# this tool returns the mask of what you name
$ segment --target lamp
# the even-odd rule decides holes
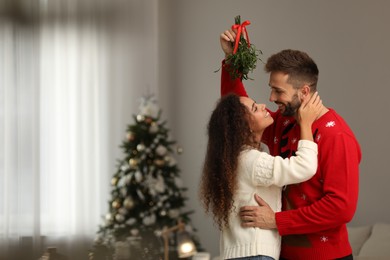
[[[179,257],[180,258],[184,258],[192,256],[196,253],[196,248],[194,243],[187,232],[183,230],[179,230],[177,234],[178,255]]]
[[[164,260],[169,260],[169,245],[168,241],[170,233],[174,232],[178,232],[177,237],[177,246],[178,256],[179,258],[183,258],[193,256],[196,252],[196,248],[194,243],[187,232],[184,230],[185,226],[185,224],[179,218],[178,224],[175,226],[169,228],[165,227],[162,232],[162,236],[164,240]]]

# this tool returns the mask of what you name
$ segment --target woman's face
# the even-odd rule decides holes
[[[273,119],[266,109],[266,105],[264,104],[258,104],[253,100],[247,97],[240,97],[240,102],[246,106],[249,111],[249,113],[251,117],[249,124],[251,128],[251,129],[256,135],[260,135],[260,139],[263,132],[268,126],[272,124],[274,120]]]

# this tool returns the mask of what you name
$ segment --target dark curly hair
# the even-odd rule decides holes
[[[295,50],[287,49],[279,52],[269,57],[265,66],[265,71],[269,73],[279,71],[285,73],[289,75],[288,82],[292,84],[294,88],[300,88],[304,84],[308,84],[310,87],[312,92],[316,91],[319,72],[318,68],[316,64],[312,58],[306,53],[301,51]]]
[[[229,213],[233,210],[233,197],[237,188],[237,176],[238,158],[245,145],[251,145],[251,138],[252,136],[249,121],[250,116],[249,111],[240,101],[240,97],[234,94],[230,94],[220,99],[211,115],[208,125],[208,142],[200,185],[200,199],[205,209],[206,213],[211,213],[215,222],[220,230],[228,224]]]

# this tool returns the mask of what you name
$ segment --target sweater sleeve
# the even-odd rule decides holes
[[[354,137],[345,133],[338,133],[335,137],[325,141],[320,145],[319,158],[319,166],[321,177],[320,181],[323,182],[322,194],[320,199],[307,206],[296,209],[279,212],[275,215],[277,227],[280,235],[301,234],[313,233],[333,228],[349,222],[352,218],[356,209],[358,194],[358,186],[359,164],[361,156],[360,149]]]
[[[247,97],[248,96],[244,86],[241,79],[238,78],[233,80],[230,75],[227,69],[228,64],[225,63],[225,60],[223,60],[222,63],[221,84],[221,96],[224,96],[230,93],[234,93],[238,95],[239,96],[243,96]]]
[[[280,187],[288,184],[297,183],[308,180],[315,174],[317,167],[317,144],[311,141],[305,140],[300,140],[298,144],[298,151],[296,152],[296,156],[284,159],[279,156],[274,157],[266,153],[260,153],[263,155],[257,157],[254,161],[252,171],[252,175],[253,181],[256,185],[265,186],[275,185]]]

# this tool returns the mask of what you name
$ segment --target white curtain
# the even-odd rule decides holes
[[[142,45],[142,36],[127,23],[132,20],[113,18],[117,13],[126,18],[126,8],[135,7],[141,15],[156,15],[156,2],[130,1],[132,5],[119,1],[88,0],[82,1],[63,1],[16,1],[20,4],[1,19],[0,28],[0,209],[0,259],[16,253],[24,259],[37,259],[47,246],[55,246],[70,259],[87,259],[88,249],[91,245],[102,216],[108,208],[106,202],[109,195],[109,183],[115,164],[116,151],[127,124],[136,108],[135,102],[144,92],[143,87],[149,87],[148,92],[155,92],[156,72],[152,69],[149,81],[137,77],[137,69],[144,71],[148,66],[139,61],[139,56],[150,53],[150,49],[139,52],[140,48],[129,48]],[[128,36],[122,35],[127,30]]]

